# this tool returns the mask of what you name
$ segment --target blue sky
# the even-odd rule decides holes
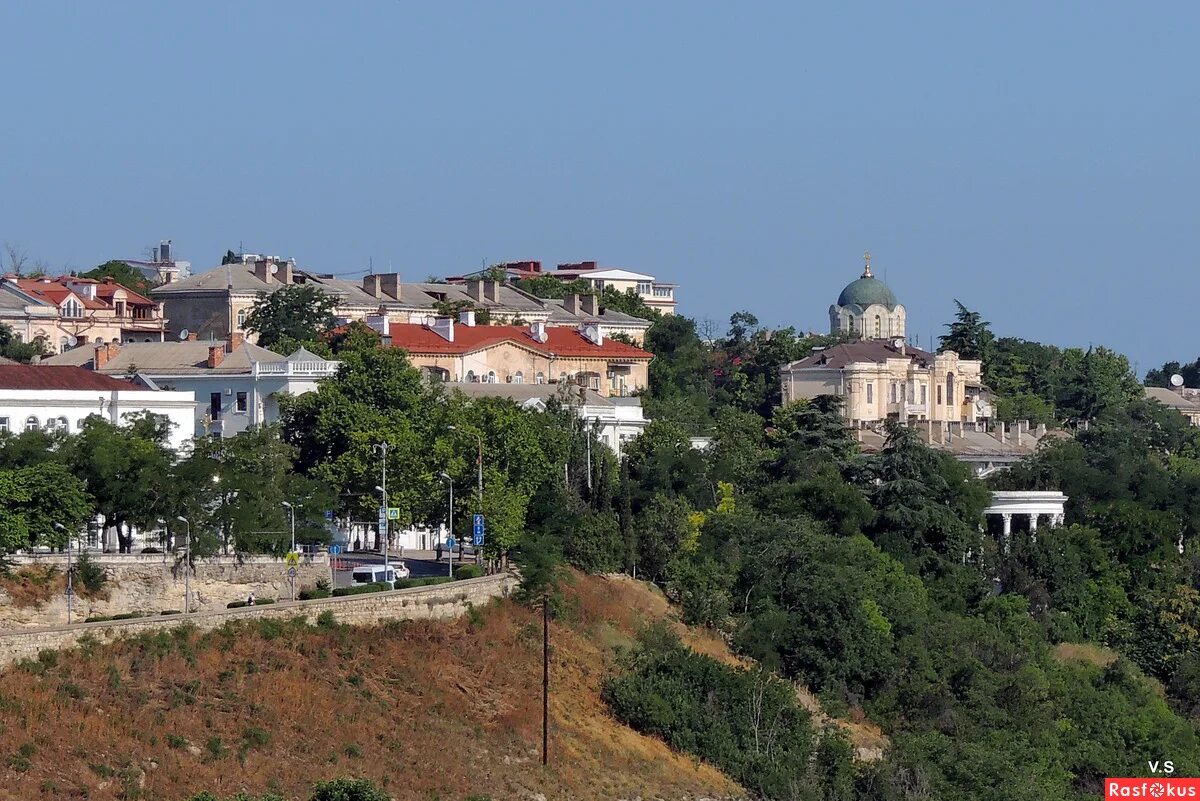
[[[341,273],[391,267],[414,280],[505,260],[598,261],[679,282],[683,313],[719,321],[745,307],[768,323],[824,330],[828,304],[859,273],[864,249],[909,309],[910,332],[926,342],[953,313],[953,297],[979,309],[999,333],[1070,345],[1109,344],[1147,367],[1200,354],[1191,312],[1198,293],[1200,74],[1193,47],[1200,11],[1195,3],[731,3],[701,2],[507,3],[123,2],[62,4],[45,0],[0,5],[5,112],[0,128],[0,238],[57,267],[87,268],[110,257],[133,256],[164,237],[199,268],[215,265],[228,247],[295,257],[305,267]]]

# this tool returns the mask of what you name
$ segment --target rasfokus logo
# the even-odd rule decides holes
[[[1200,799],[1200,778],[1107,778],[1105,782],[1105,799]]]

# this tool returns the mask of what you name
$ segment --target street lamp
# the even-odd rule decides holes
[[[291,525],[291,551],[296,552],[295,523],[295,507],[290,502],[286,501],[282,501],[282,505],[289,510]]]
[[[385,514],[380,521],[380,530],[379,535],[381,542],[383,555],[384,573],[384,579],[387,580],[389,561],[389,546],[390,532],[383,529],[390,526]],[[385,510],[388,508],[388,497],[386,488],[378,484],[375,489],[381,493],[382,499],[382,505]]]
[[[453,483],[452,479],[444,470],[439,476],[447,482],[449,490],[448,521],[447,524],[447,537],[453,539],[453,530],[452,526],[453,518]],[[447,549],[448,553],[448,575],[453,577],[453,549],[448,545]]]
[[[67,535],[67,585],[66,589],[67,603],[67,622],[69,626],[72,622],[73,600],[74,595],[73,586],[73,576],[70,532],[60,523],[54,522],[53,527]]]
[[[177,516],[177,520],[184,523],[186,527],[185,554],[185,594],[184,598],[185,604],[184,614],[190,613],[190,534],[191,528],[189,520],[182,516]]]

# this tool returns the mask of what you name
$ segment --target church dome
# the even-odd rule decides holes
[[[837,301],[837,305],[843,307],[854,305],[863,308],[876,304],[885,305],[890,311],[898,305],[898,299],[887,285],[873,276],[868,262],[862,276],[845,287],[840,294]]]

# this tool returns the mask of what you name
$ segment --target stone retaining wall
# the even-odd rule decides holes
[[[430,586],[334,598],[280,603],[256,607],[110,622],[100,622],[0,633],[0,668],[25,658],[35,658],[40,651],[72,648],[85,636],[102,643],[190,624],[202,631],[216,629],[228,622],[242,620],[303,618],[311,624],[324,612],[329,611],[338,622],[353,625],[370,625],[390,620],[450,619],[462,616],[471,605],[483,605],[495,598],[508,596],[518,584],[517,576],[509,573]]]
[[[88,599],[76,595],[74,610],[75,620],[83,620],[90,616],[108,616],[133,612],[159,612],[167,610],[183,610],[185,581],[183,566],[171,555],[155,554],[118,555],[88,554],[91,561],[104,569],[108,579],[102,598]],[[266,557],[248,557],[242,560],[221,556],[197,560],[190,581],[192,610],[202,612],[224,609],[229,602],[245,600],[252,591],[259,598],[290,599],[287,564],[281,559]],[[42,606],[17,608],[0,590],[0,630],[63,625],[68,621],[65,595],[58,593]],[[296,590],[314,587],[319,579],[331,580],[330,566],[326,555],[318,555],[310,561],[302,560],[297,566]],[[65,572],[66,556],[57,554],[18,558],[17,564],[52,565]]]

